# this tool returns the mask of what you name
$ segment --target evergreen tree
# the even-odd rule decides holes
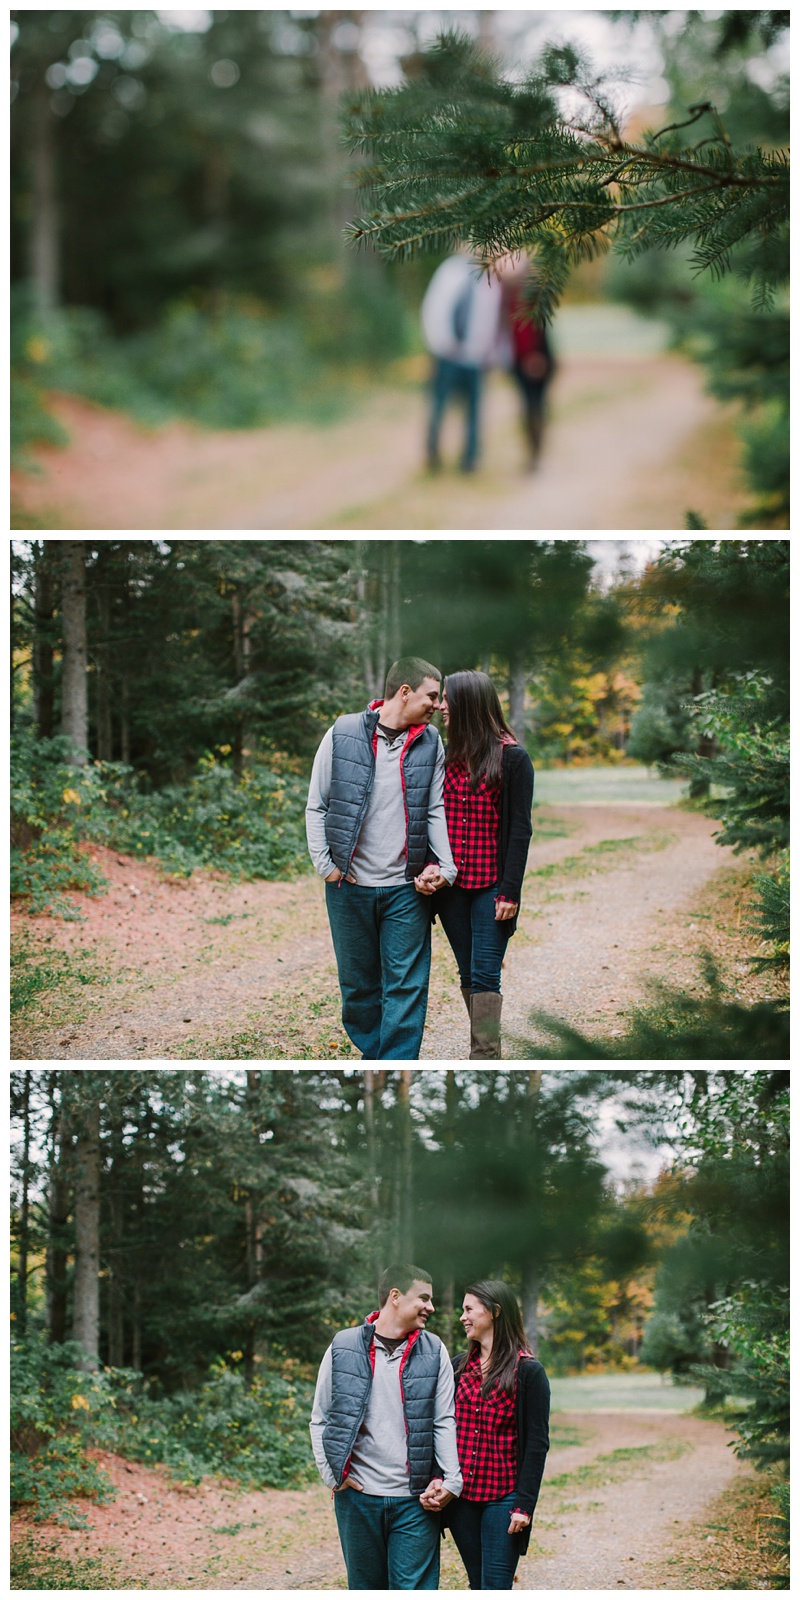
[[[546,49],[536,70],[520,82],[507,81],[467,38],[445,35],[425,59],[418,77],[398,90],[353,95],[346,105],[348,143],[368,159],[359,182],[374,208],[351,224],[350,237],[388,257],[408,258],[421,250],[445,250],[467,241],[487,261],[507,251],[529,251],[535,260],[536,281],[531,292],[531,311],[546,321],[552,315],[573,264],[614,248],[630,258],[651,247],[665,249],[688,240],[696,268],[721,274],[733,264],[752,281],[757,303],[767,304],[788,271],[788,165],[785,152],[749,147],[734,149],[718,112],[710,101],[689,107],[679,121],[630,140],[623,132],[613,90],[571,44]],[[565,111],[559,95],[565,90],[583,107],[578,113]]]

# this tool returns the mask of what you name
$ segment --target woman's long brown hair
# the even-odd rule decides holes
[[[482,1280],[468,1287],[464,1292],[477,1298],[494,1319],[493,1346],[489,1364],[481,1390],[485,1394],[495,1387],[505,1394],[514,1394],[516,1370],[520,1353],[531,1354],[523,1324],[521,1311],[516,1296],[502,1280]],[[470,1340],[469,1354],[474,1347],[480,1348],[479,1341]]]
[[[471,789],[474,793],[483,776],[490,787],[499,785],[501,777],[503,735],[514,737],[503,716],[496,689],[487,674],[479,671],[466,670],[448,674],[444,687],[448,702],[449,714],[448,740],[446,757],[447,763],[462,762],[469,772]]]

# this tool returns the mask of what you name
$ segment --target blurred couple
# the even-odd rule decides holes
[[[528,468],[535,471],[541,455],[546,393],[555,365],[545,327],[534,320],[528,303],[534,278],[529,260],[522,252],[499,257],[487,272],[475,256],[465,250],[446,259],[434,273],[422,302],[421,315],[424,338],[433,360],[427,451],[428,467],[435,472],[441,465],[439,441],[444,414],[451,399],[460,399],[465,407],[465,436],[460,470],[474,471],[480,451],[480,404],[485,371],[496,365],[510,368],[520,390]]]
[[[417,656],[399,659],[389,668],[384,695],[361,712],[342,715],[323,737],[313,765],[306,814],[307,837],[313,865],[325,881],[327,908],[340,983],[343,1027],[364,1060],[419,1060],[426,1014],[431,956],[431,923],[438,915],[454,954],[470,1030],[469,1060],[501,1058],[501,972],[508,942],[516,929],[530,837],[534,774],[530,758],[505,721],[495,687],[486,673],[469,670],[449,674],[443,684],[439,668]],[[446,752],[431,719],[440,708],[448,739]]]
[[[313,1452],[323,1482],[331,1489],[350,1590],[437,1590],[440,1585],[440,1546],[443,1527],[449,1528],[463,1561],[470,1589],[512,1590],[519,1558],[526,1553],[549,1445],[549,1385],[543,1365],[531,1354],[517,1297],[502,1280],[480,1280],[465,1290],[461,1320],[468,1343],[452,1362],[443,1343],[426,1325],[434,1311],[432,1283],[426,1268],[399,1262],[380,1274],[377,1309],[361,1323],[336,1333],[321,1362],[310,1425]]]

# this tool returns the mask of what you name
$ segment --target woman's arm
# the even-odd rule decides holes
[[[518,1509],[532,1516],[536,1506],[549,1446],[549,1424],[550,1390],[546,1374],[540,1363],[524,1359],[519,1366],[519,1382],[521,1386],[521,1406],[524,1422],[524,1449],[520,1451],[516,1489]]]
[[[531,817],[534,783],[534,770],[527,752],[517,746],[509,748],[509,754],[504,763],[503,782],[508,785],[509,835],[498,892],[499,898],[519,903],[532,830]]]

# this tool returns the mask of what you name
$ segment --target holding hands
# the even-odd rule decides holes
[[[432,863],[425,867],[424,871],[414,879],[415,886],[418,892],[429,895],[447,885],[447,880],[442,874],[438,865]]]
[[[444,1489],[442,1478],[434,1478],[420,1496],[420,1502],[424,1508],[430,1511],[440,1511],[454,1498],[451,1492]]]

